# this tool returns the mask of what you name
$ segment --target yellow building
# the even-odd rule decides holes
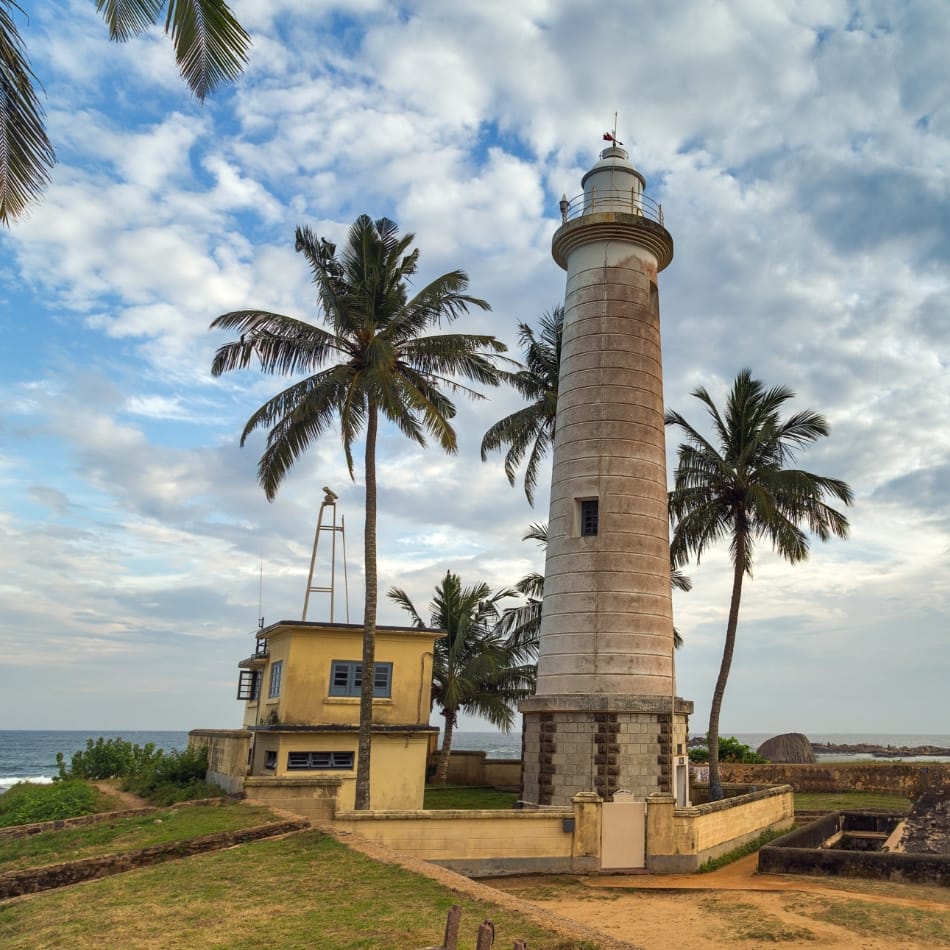
[[[286,803],[303,798],[335,799],[335,809],[351,809],[354,805],[361,677],[362,625],[282,621],[258,631],[254,654],[239,663],[238,699],[245,701],[243,730],[193,730],[190,740],[209,749],[209,778],[231,791],[244,790],[248,796]],[[372,809],[415,809],[422,808],[429,737],[439,731],[429,725],[433,643],[443,632],[400,627],[377,626],[376,636],[372,743],[370,776]],[[243,780],[232,773],[244,768]]]

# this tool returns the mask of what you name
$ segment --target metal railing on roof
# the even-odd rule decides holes
[[[559,204],[563,223],[587,214],[602,212],[617,212],[633,214],[664,226],[662,205],[643,193],[635,189],[614,191],[592,189],[569,200],[563,198]]]

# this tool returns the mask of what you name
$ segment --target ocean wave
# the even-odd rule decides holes
[[[52,776],[42,775],[37,776],[14,776],[10,777],[0,776],[0,791],[5,791],[14,785],[19,783],[42,784],[51,784],[54,780]]]

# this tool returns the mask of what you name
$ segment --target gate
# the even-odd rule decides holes
[[[619,791],[613,795],[613,801],[602,804],[601,870],[640,869],[645,867],[646,802],[634,800],[632,793]]]

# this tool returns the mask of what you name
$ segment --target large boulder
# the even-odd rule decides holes
[[[757,750],[759,754],[776,763],[815,763],[816,759],[810,741],[803,733],[787,733],[770,738],[761,744]]]

